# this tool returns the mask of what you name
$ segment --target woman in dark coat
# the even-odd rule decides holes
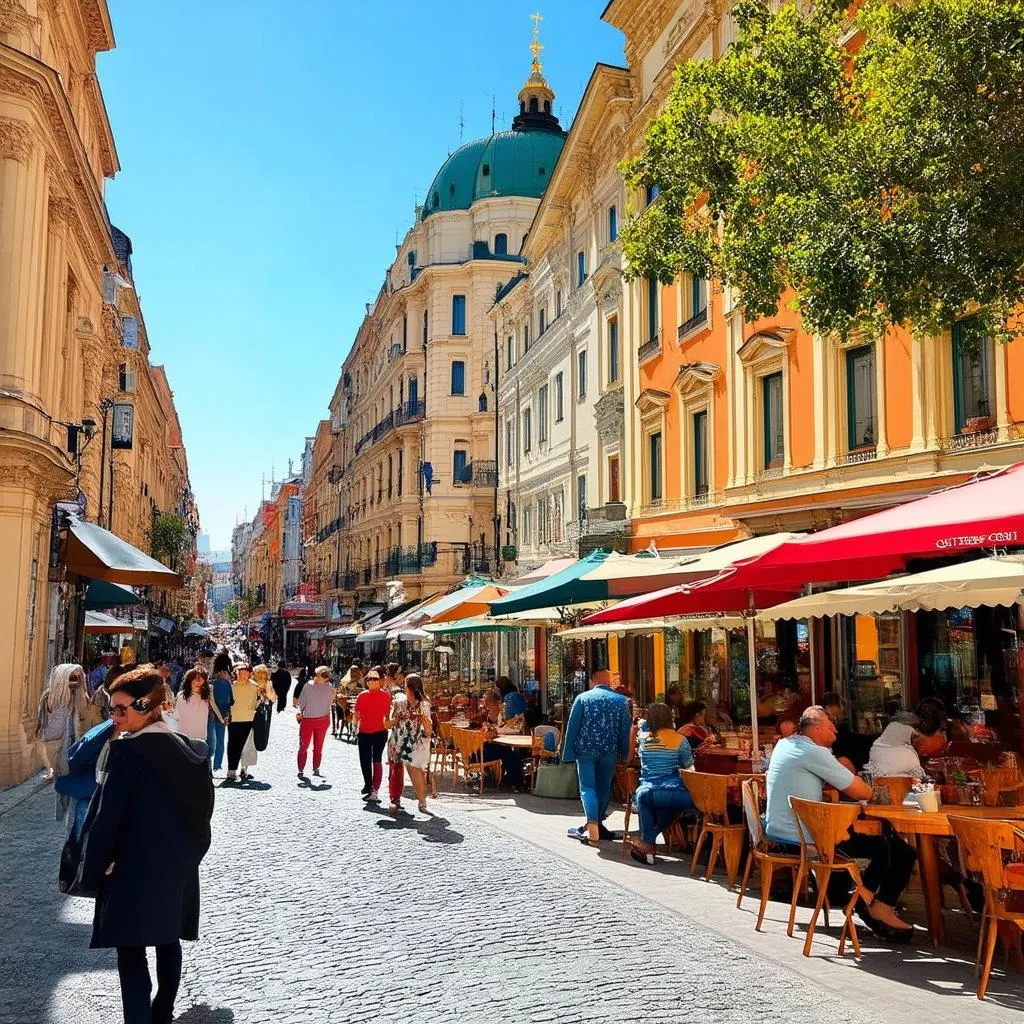
[[[161,718],[165,682],[151,664],[122,675],[111,687],[111,714],[125,725],[125,734],[110,743],[101,785],[93,799],[85,825],[84,847],[78,881],[81,889],[97,893],[91,948],[116,948],[125,1024],[169,1024],[181,975],[181,939],[196,940],[200,912],[198,866],[210,846],[213,788],[206,743],[177,734]],[[151,985],[145,948],[156,947],[158,993],[150,1004]]]

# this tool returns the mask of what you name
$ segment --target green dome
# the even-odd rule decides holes
[[[451,154],[436,176],[427,194],[423,214],[424,218],[438,211],[467,210],[475,201],[487,198],[514,196],[540,198],[546,187],[565,141],[565,134],[556,130],[510,130],[466,144]]]

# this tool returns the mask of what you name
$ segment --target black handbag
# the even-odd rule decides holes
[[[79,871],[81,866],[82,844],[75,836],[74,829],[71,830],[61,850],[58,877],[58,885],[61,892],[66,895],[90,898],[96,898],[96,893],[82,886],[78,880]]]
[[[253,739],[256,750],[260,752],[264,751],[268,746],[273,709],[272,703],[264,701],[257,707],[253,721]]]

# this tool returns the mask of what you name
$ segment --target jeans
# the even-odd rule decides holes
[[[117,961],[125,1024],[170,1024],[173,1017],[173,1008],[180,981],[182,961],[181,944],[177,942],[156,947],[157,993],[151,1004],[150,999],[152,984],[144,947],[117,947]]]
[[[323,747],[330,720],[329,714],[320,717],[312,718],[303,717],[300,723],[300,731],[298,757],[298,769],[300,773],[304,771],[306,762],[307,753],[311,739],[313,746],[313,770],[318,771],[321,764]]]
[[[694,805],[691,796],[685,788],[675,789],[656,788],[649,785],[640,785],[635,793],[635,803],[639,819],[641,836],[645,844],[654,845],[658,835],[671,825],[680,812],[692,809]]]
[[[217,771],[222,769],[225,751],[225,725],[211,714],[208,723],[207,740],[211,759],[213,763],[213,769]]]
[[[579,781],[580,795],[587,822],[601,822],[605,816],[611,797],[614,770],[618,759],[614,756],[593,759],[577,758],[576,762]]]
[[[237,722],[231,721],[228,725],[228,771],[233,773],[237,770],[243,749],[253,727],[253,721]]]
[[[375,791],[379,788],[382,777],[382,759],[388,736],[387,729],[372,733],[359,733],[357,739],[360,766],[364,782],[364,792]]]

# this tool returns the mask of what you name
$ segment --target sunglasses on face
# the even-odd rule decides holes
[[[372,676],[367,676],[366,678],[368,682],[373,681],[379,681],[380,677],[376,675],[370,675]]]
[[[140,714],[146,714],[152,707],[151,703],[145,698],[140,698],[128,704],[110,704],[110,714],[115,717],[123,717],[130,709]]]

